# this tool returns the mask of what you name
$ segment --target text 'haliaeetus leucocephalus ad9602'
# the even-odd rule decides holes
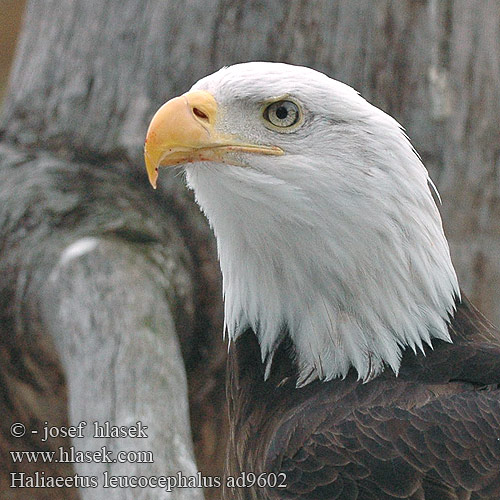
[[[151,183],[155,186],[158,166],[184,165],[187,182],[215,232],[223,278],[226,329],[230,340],[228,391],[231,402],[228,474],[237,476],[242,472],[286,474],[286,487],[226,490],[226,498],[239,499],[494,499],[500,499],[500,335],[460,293],[428,174],[398,123],[349,87],[309,68],[257,62],[227,67],[197,82],[189,92],[164,104],[153,118],[147,135],[145,157]]]

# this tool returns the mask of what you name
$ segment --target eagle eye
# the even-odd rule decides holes
[[[288,129],[299,123],[301,119],[301,111],[299,107],[295,102],[288,100],[278,100],[270,104],[264,109],[263,116],[265,120],[275,128]]]

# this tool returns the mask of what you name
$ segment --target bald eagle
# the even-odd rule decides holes
[[[396,499],[431,500],[500,499],[500,334],[461,294],[426,169],[398,123],[346,85],[308,68],[275,63],[252,62],[224,68],[196,83],[189,92],[164,104],[153,118],[146,137],[145,158],[150,181],[155,187],[159,166],[181,166],[199,204],[215,233],[223,279],[225,330],[229,338],[228,383],[231,428],[227,462],[228,478],[252,473],[263,480],[238,488],[226,483],[225,499]]]

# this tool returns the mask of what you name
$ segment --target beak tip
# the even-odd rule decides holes
[[[158,170],[158,168],[157,168],[148,175],[150,183],[153,188],[153,189],[157,189]]]

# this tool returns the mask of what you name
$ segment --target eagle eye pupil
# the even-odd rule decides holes
[[[280,119],[284,119],[287,117],[288,113],[287,109],[283,106],[280,106],[276,111],[276,116]]]
[[[298,105],[294,102],[290,100],[278,100],[280,101],[275,101],[268,105],[263,114],[264,119],[272,125],[284,131],[293,130],[293,126],[301,122],[301,111]]]

